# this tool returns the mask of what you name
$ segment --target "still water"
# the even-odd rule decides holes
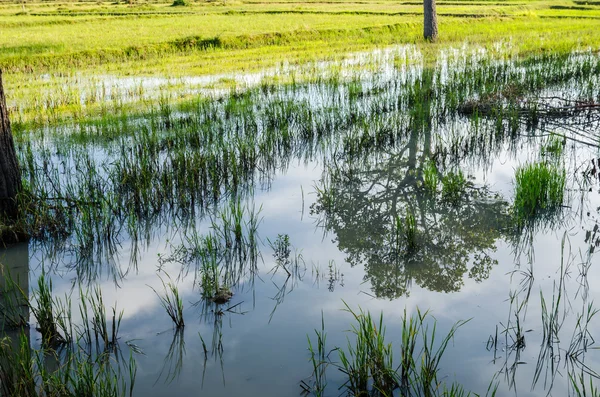
[[[76,243],[49,255],[46,242],[36,240],[0,251],[0,262],[19,277],[23,290],[33,290],[43,269],[51,276],[54,297],[70,295],[76,308],[79,288],[100,287],[106,307],[124,311],[118,339],[121,357],[134,356],[137,366],[134,395],[295,396],[302,392],[301,381],[310,383],[311,369],[307,341],[324,320],[328,350],[347,346],[352,319],[345,306],[384,315],[388,340],[395,346],[399,344],[402,314],[427,309],[436,318],[438,331],[444,335],[458,320],[470,320],[458,330],[442,361],[438,378],[449,384],[455,381],[475,393],[485,394],[490,384],[498,383],[499,395],[543,396],[568,394],[569,374],[600,372],[600,355],[588,348],[584,365],[567,357],[567,350],[580,331],[576,321],[599,296],[597,259],[593,253],[598,241],[599,179],[592,171],[599,156],[597,145],[598,115],[592,111],[545,119],[531,127],[522,119],[512,131],[508,120],[501,120],[484,114],[476,117],[443,111],[452,99],[452,81],[475,78],[478,70],[505,65],[524,80],[544,67],[533,63],[521,64],[511,58],[477,67],[484,54],[459,51],[443,53],[429,81],[419,56],[403,47],[363,55],[367,59],[340,66],[336,85],[331,80],[252,91],[249,108],[229,113],[222,97],[213,99],[224,121],[219,127],[233,132],[224,138],[224,146],[237,132],[247,138],[254,127],[262,137],[272,128],[278,134],[292,134],[290,141],[269,153],[271,167],[252,170],[254,177],[240,196],[247,213],[254,212],[258,216],[256,264],[221,274],[233,293],[230,301],[219,305],[203,298],[193,257],[176,257],[192,224],[197,236],[213,232],[219,223],[218,213],[232,200],[225,193],[209,212],[198,211],[181,226],[177,217],[150,224],[143,238],[133,239],[123,232],[110,258],[96,259],[83,272]],[[526,163],[549,162],[565,170],[566,182],[563,204],[559,209],[520,228],[514,225],[515,170]],[[67,186],[83,153],[97,165],[99,178],[107,178],[124,155],[105,142],[74,143],[61,151],[72,127],[60,126],[42,138],[30,136],[34,162],[50,161],[58,186]],[[565,98],[580,100],[585,89],[598,96],[598,75],[545,85],[532,96],[545,106],[561,107]],[[155,292],[163,293],[161,278],[175,280],[184,304],[185,329],[177,332]],[[424,189],[424,169],[433,161],[440,176],[461,174],[467,179],[457,196],[450,200],[441,186],[433,196]],[[412,213],[417,227],[416,248],[410,255],[397,255],[393,249],[394,220]],[[560,289],[560,340],[553,341],[553,355],[545,354],[542,299],[549,305]],[[314,118],[304,122],[301,115],[284,124],[267,125],[273,118],[260,118],[272,103],[300,103]],[[185,128],[186,110],[172,114],[174,123],[153,127],[167,136]],[[337,396],[346,378],[331,365],[325,395]],[[273,247],[287,235],[291,260],[283,269],[277,262]],[[543,153],[552,133],[566,137],[560,154]],[[302,141],[302,130],[318,128],[320,122],[332,130]],[[573,55],[569,65],[600,61],[595,54]],[[34,315],[30,315],[30,343],[41,346]],[[425,80],[434,87],[434,99],[416,90]],[[585,335],[599,335],[600,323],[592,318]],[[484,95],[467,87],[458,96],[478,99]],[[144,117],[123,128],[144,128]],[[361,121],[337,126],[335,120],[354,118]],[[82,322],[80,310],[73,310],[73,323]],[[156,157],[168,164],[168,148]],[[349,78],[345,68],[361,68]],[[331,352],[330,359],[337,363],[337,352]],[[223,193],[231,188],[225,178]],[[251,129],[249,117],[257,123]]]

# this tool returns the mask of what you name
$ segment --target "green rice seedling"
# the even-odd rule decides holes
[[[412,253],[418,249],[418,230],[414,213],[408,208],[405,217],[396,216],[393,229],[394,231],[395,248],[397,253],[402,253],[407,255]]]
[[[595,386],[594,381],[594,377],[590,376],[588,382],[585,378],[583,373],[577,375],[570,373],[568,375],[572,388],[574,394],[572,395],[579,397],[600,397],[600,390]]]
[[[179,291],[177,287],[170,279],[166,283],[159,275],[163,288],[163,294],[159,294],[154,288],[150,287],[160,299],[160,302],[177,329],[183,328],[185,324],[183,314],[183,302],[179,294]]]
[[[210,233],[207,237],[206,235],[203,242],[204,244],[201,259],[201,281],[200,283],[203,295],[207,297],[211,297],[214,296],[220,285],[220,277],[218,263],[219,265],[219,252],[216,238]]]
[[[385,342],[385,328],[383,324],[383,314],[379,316],[379,321],[375,322],[369,313],[352,311],[346,303],[346,309],[354,318],[356,325],[352,325],[351,333],[357,338],[354,344],[348,339],[347,353],[339,349],[340,369],[348,378],[345,386],[352,395],[367,395],[372,390],[376,390],[385,395],[391,395],[396,386],[395,373],[393,365],[392,344]]]
[[[19,280],[13,280],[11,273],[4,265],[0,263],[0,269],[4,283],[4,285],[0,285],[1,291],[0,316],[2,314],[1,329],[16,329],[28,325],[28,313],[26,309],[30,306],[27,297],[28,292],[22,290],[19,284]]]
[[[79,350],[68,356],[67,362],[57,375],[52,377],[49,382],[54,392],[66,389],[67,396],[77,396],[84,395],[105,397],[116,396],[132,396],[135,377],[137,371],[135,361],[131,354],[126,368],[121,368],[121,364],[111,360],[107,353],[103,353],[92,359],[86,354]],[[123,375],[123,369],[127,369],[127,375]]]
[[[38,397],[36,376],[29,338],[25,331],[21,330],[15,339],[5,336],[0,339],[0,390],[3,396],[11,396]]]
[[[442,198],[448,202],[453,204],[458,205],[465,192],[465,188],[467,187],[467,181],[461,170],[456,171],[458,172],[450,172],[443,176],[441,180],[442,186]]]
[[[417,321],[422,317],[411,316],[409,317],[405,308],[403,313],[402,322],[401,342],[400,353],[400,363],[397,370],[398,384],[402,393],[409,393],[412,386],[412,381],[415,369],[418,364],[415,360],[415,351],[417,344],[417,339],[420,325]]]
[[[116,353],[118,348],[118,333],[123,315],[123,311],[117,313],[116,307],[111,307],[112,317],[108,318],[100,287],[96,285],[91,291],[87,293],[80,286],[80,305],[85,311],[83,329],[83,334],[86,340],[91,344],[92,338],[92,334],[96,345],[96,351],[101,352],[108,352],[112,351]]]
[[[56,308],[56,312],[60,314],[55,317],[55,318],[59,332],[62,335],[66,345],[70,347],[70,345],[77,335],[77,329],[72,320],[72,303],[70,295],[65,295],[63,299],[58,298],[54,300],[54,304]]]
[[[309,337],[309,349],[313,366],[313,386],[305,381],[301,385],[304,391],[322,395],[326,386],[324,369],[330,366],[336,367],[348,377],[343,385],[350,395],[374,395],[389,396],[394,395],[399,391],[400,395],[433,396],[469,396],[462,386],[456,384],[446,385],[438,376],[441,360],[450,342],[459,328],[469,321],[460,321],[454,324],[446,335],[439,339],[436,321],[429,313],[418,310],[414,316],[408,316],[405,309],[402,321],[400,361],[396,363],[393,358],[394,347],[386,340],[382,314],[376,322],[368,312],[352,311],[345,302],[345,311],[352,314],[354,321],[350,331],[355,340],[348,339],[346,350],[338,347],[331,351],[338,350],[339,364],[328,359],[329,353],[325,354],[325,334],[323,321],[321,331],[315,331],[317,335],[317,347],[316,351]],[[494,395],[497,388],[491,382],[487,395]]]
[[[422,337],[422,346],[420,354],[421,362],[415,379],[418,391],[420,389],[421,395],[434,395],[438,392],[439,382],[438,375],[441,360],[450,342],[453,338],[457,330],[471,320],[459,321],[453,325],[447,334],[436,344],[437,324],[434,319],[433,326],[430,331],[427,320],[430,315],[426,312],[422,312],[418,309],[417,314],[417,319],[419,326],[419,332]]]
[[[260,254],[258,250],[258,243],[260,238],[258,234],[258,228],[262,220],[260,214],[262,211],[262,204],[257,211],[254,206],[249,212],[249,217],[246,223],[247,233],[247,244],[249,248],[249,253],[251,272],[255,273],[257,265],[258,258]]]
[[[44,396],[59,396],[72,397],[85,395],[89,396],[110,397],[132,395],[136,372],[135,360],[131,354],[126,368],[121,367],[121,363],[112,360],[108,353],[91,354],[87,347],[79,344],[69,345],[58,354],[52,346],[42,346],[39,350],[32,348],[27,332],[20,331],[19,335],[5,336],[0,341],[0,391],[2,395],[11,396],[37,397]],[[65,318],[70,319],[72,314],[67,313]],[[70,308],[69,304],[61,307]]]
[[[244,228],[244,208],[241,204],[240,200],[230,200],[230,211],[232,218],[232,225],[233,235],[235,236],[235,240],[240,247],[242,245]]]
[[[30,309],[35,317],[38,324],[37,329],[42,335],[42,341],[47,346],[54,347],[66,342],[62,335],[58,332],[58,328],[56,320],[56,316],[62,316],[62,313],[55,313],[55,307],[52,295],[52,280],[46,276],[45,271],[38,277],[38,288],[32,292],[32,299],[36,304],[30,304]]]
[[[328,364],[328,355],[326,352],[326,336],[323,312],[322,311],[321,322],[321,330],[319,331],[315,330],[316,338],[316,343],[314,347],[310,337],[307,334],[308,347],[310,354],[310,360],[313,370],[312,377],[314,381],[312,386],[303,381],[301,385],[304,390],[309,393],[312,392],[318,397],[322,396],[327,385],[326,372]]]
[[[543,212],[555,212],[560,209],[563,202],[564,193],[566,181],[566,173],[563,167],[545,162],[538,162],[527,164],[518,168],[515,173],[515,192],[514,207],[515,215],[519,224]]]
[[[437,192],[439,181],[438,171],[434,161],[428,160],[423,167],[423,186],[429,191],[433,193]]]

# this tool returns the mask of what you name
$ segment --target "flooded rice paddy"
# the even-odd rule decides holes
[[[168,91],[147,96],[148,110],[132,115],[110,113],[31,129],[16,124],[16,144],[28,193],[30,242],[1,250],[0,262],[33,303],[29,306],[4,297],[5,346],[31,346],[36,369],[47,374],[84,371],[64,364],[74,356],[92,360],[96,372],[121,394],[140,396],[189,395],[231,396],[242,395],[281,396],[358,394],[342,354],[353,357],[356,320],[352,313],[370,312],[378,325],[380,312],[393,356],[390,367],[403,369],[403,317],[430,311],[424,322],[430,336],[435,325],[435,350],[455,324],[462,321],[435,366],[436,377],[429,391],[395,381],[391,394],[441,395],[454,384],[481,395],[566,395],[598,383],[600,360],[594,339],[600,330],[595,303],[600,295],[596,249],[600,243],[600,140],[600,55],[593,53],[539,56],[525,59],[492,56],[482,51],[444,50],[432,68],[413,47],[397,47],[357,56],[346,63],[318,64],[297,73],[304,79],[290,79],[291,68],[248,78],[243,88],[213,91],[197,87],[196,98],[179,103]],[[49,340],[39,314],[50,279],[56,335]],[[419,337],[415,343],[415,369],[426,365],[418,353],[427,343]],[[140,80],[144,93],[159,85],[158,79]],[[326,340],[319,357],[318,338],[326,332]],[[368,378],[367,389],[374,389],[378,381]]]

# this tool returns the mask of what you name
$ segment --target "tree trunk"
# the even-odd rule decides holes
[[[21,188],[21,179],[20,172],[15,150],[5,97],[2,82],[2,72],[0,69],[0,219],[5,218],[12,220],[16,219],[18,215],[18,209],[16,199],[17,194]]]
[[[424,38],[431,41],[435,41],[437,39],[438,35],[437,19],[436,4],[435,0],[424,0],[423,4],[424,6]]]

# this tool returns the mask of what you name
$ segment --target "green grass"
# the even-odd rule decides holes
[[[185,325],[183,313],[183,302],[179,293],[179,288],[169,279],[167,283],[159,276],[161,280],[163,288],[163,293],[161,294],[153,288],[153,290],[158,297],[161,305],[165,310],[177,329],[182,329]]]
[[[118,329],[121,317],[116,318],[116,312],[113,308],[112,333],[109,332],[100,290],[96,289],[89,298],[82,294],[79,309],[83,316],[81,323],[73,324],[72,319],[72,308],[70,295],[63,299],[53,296],[51,279],[44,272],[38,279],[37,288],[32,290],[32,300],[27,299],[26,292],[22,291],[22,297],[27,303],[38,323],[38,330],[43,338],[40,348],[33,348],[29,327],[16,323],[0,337],[0,394],[7,397],[94,396],[102,397],[131,396],[135,382],[136,364],[132,355],[126,360],[116,342]],[[112,334],[111,348],[106,348],[99,343],[99,339],[103,338],[107,341]],[[92,316],[88,318],[88,308],[90,308]],[[95,335],[95,346],[93,341]]]
[[[51,280],[46,278],[46,276],[43,272],[38,279],[38,289],[33,291],[33,296],[35,304],[29,306],[34,315],[38,324],[36,328],[42,335],[42,343],[46,346],[55,347],[61,344],[65,343],[65,339],[59,334],[56,316],[56,306],[52,294],[52,284]],[[58,316],[62,316],[62,313],[58,313]],[[23,292],[27,293],[28,291]]]
[[[437,191],[440,180],[439,172],[434,162],[429,159],[425,164],[423,168],[423,185],[430,193],[435,194]]]
[[[312,391],[317,395],[322,395],[327,387],[326,374],[328,367],[336,368],[344,374],[345,382],[341,386],[350,396],[367,396],[371,395],[390,396],[399,391],[401,395],[432,396],[463,396],[470,395],[458,384],[448,384],[438,376],[441,360],[449,344],[459,328],[469,321],[459,321],[452,326],[446,335],[440,337],[435,318],[428,312],[418,311],[410,317],[405,310],[402,319],[401,341],[399,346],[395,346],[387,340],[383,313],[376,319],[370,313],[362,310],[354,311],[345,303],[345,310],[352,315],[353,322],[349,331],[348,343],[346,347],[337,347],[330,351],[337,351],[339,362],[332,359],[327,351],[324,319],[320,331],[315,330],[317,338],[315,351],[311,339],[308,340],[310,357],[313,367],[312,386],[307,382],[301,383],[306,392]]]
[[[418,249],[419,241],[419,231],[416,222],[415,216],[412,210],[408,209],[404,217],[396,216],[393,229],[395,235],[393,239],[395,243],[395,249],[398,254],[409,256],[409,255],[415,253]]]
[[[460,169],[459,171],[455,172],[449,172],[441,178],[442,190],[442,198],[446,201],[450,203],[456,204],[460,203],[461,198],[465,191],[468,182]]]
[[[35,129],[39,121],[14,122],[15,139],[26,186],[22,198],[23,218],[19,221],[34,239],[46,240],[50,237],[71,238],[80,253],[77,258],[81,275],[116,252],[119,242],[128,237],[137,242],[148,226],[177,219],[185,226],[193,225],[196,214],[209,214],[216,252],[205,256],[208,271],[221,263],[256,263],[257,230],[260,212],[244,203],[261,178],[266,181],[296,158],[327,158],[342,151],[351,159],[357,161],[410,141],[415,134],[427,134],[428,119],[448,116],[476,92],[503,92],[517,85],[520,92],[535,94],[544,88],[558,85],[587,86],[600,69],[600,61],[590,52],[577,57],[551,54],[496,63],[493,56],[476,60],[470,56],[450,73],[445,85],[437,84],[441,72],[439,67],[405,82],[399,81],[386,90],[364,87],[355,80],[347,81],[339,75],[348,71],[334,63],[319,75],[310,67],[301,70],[312,82],[267,82],[240,92],[233,91],[218,101],[202,97],[178,102],[168,90],[153,100],[144,100],[142,110],[138,111],[105,98],[98,102],[99,111],[82,109],[81,114],[65,119],[61,118],[62,104],[42,110],[32,105],[43,129]],[[435,145],[436,156],[461,157],[485,145],[493,136],[495,142],[510,137],[504,129],[506,113],[499,111],[485,120],[472,116],[468,133]],[[441,183],[441,196],[448,202],[459,202],[469,181],[459,172],[446,170],[438,177],[430,164],[415,183],[431,185],[430,190]],[[221,286],[232,287],[236,281],[227,279],[231,272],[204,271],[203,287],[207,292]],[[201,258],[201,240],[193,236],[179,253],[195,260]],[[327,106],[316,106],[303,95],[308,86],[320,91]],[[397,56],[395,63],[413,62],[421,53],[415,52]],[[58,169],[57,157],[66,165],[64,171]],[[362,74],[365,69],[349,69],[351,73]],[[417,105],[427,111],[411,112]],[[390,84],[384,79],[376,84]],[[451,61],[459,65],[459,57]]]
[[[518,168],[515,173],[515,192],[514,207],[517,220],[521,222],[540,214],[554,211],[560,209],[563,202],[566,180],[566,174],[564,169],[559,166],[545,162],[536,162],[527,164]]]
[[[600,34],[597,29],[600,7],[594,5],[586,9],[556,9],[551,7],[575,5],[569,1],[487,2],[456,1],[439,3],[440,39],[434,44],[422,41],[422,7],[419,2],[397,2],[368,0],[357,3],[308,1],[302,2],[192,2],[188,7],[171,7],[171,3],[153,3],[127,4],[68,2],[28,3],[24,14],[22,4],[3,3],[0,7],[0,66],[5,72],[6,94],[13,119],[28,118],[49,103],[57,115],[82,113],[81,94],[75,86],[90,77],[105,74],[128,76],[161,76],[174,77],[255,71],[285,63],[297,64],[326,59],[342,59],[350,52],[395,44],[414,44],[422,54],[427,65],[438,61],[440,49],[467,45],[487,48],[493,55],[499,44],[513,54],[567,53],[574,50],[600,48]],[[95,95],[87,95],[85,101],[94,100]],[[142,101],[133,94],[133,101]],[[68,75],[73,81],[64,81]]]

